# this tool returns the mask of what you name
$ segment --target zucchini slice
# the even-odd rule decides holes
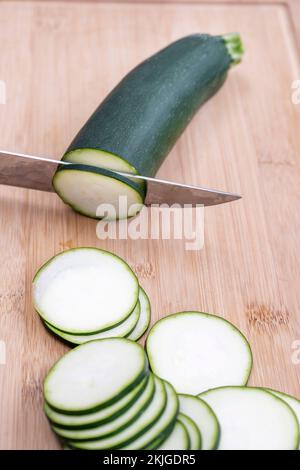
[[[134,441],[139,436],[144,434],[149,428],[153,427],[154,424],[159,418],[163,412],[167,404],[167,391],[163,381],[155,376],[155,393],[149,405],[141,415],[132,423],[127,427],[118,433],[106,438],[90,441],[75,441],[71,440],[67,442],[73,448],[94,450],[122,448],[130,442]]]
[[[173,429],[171,433],[168,437],[157,449],[160,450],[190,450],[190,440],[188,432],[185,426],[182,421],[177,420]]]
[[[56,172],[53,178],[52,184],[56,192],[64,202],[70,206],[77,212],[92,218],[109,220],[122,219],[134,216],[143,208],[144,192],[140,185],[122,176],[105,169],[101,169],[94,166],[71,164],[67,166],[61,166]],[[119,197],[122,196],[124,205]]]
[[[64,355],[50,370],[44,382],[44,394],[46,402],[55,410],[65,413],[82,414],[95,411],[110,405],[118,400],[140,383],[144,376],[148,374],[148,365],[146,356],[142,347],[138,344],[123,338],[111,338],[91,341],[75,348]]]
[[[49,324],[57,329],[73,334],[83,334],[96,333],[116,326],[126,319],[132,312],[138,300],[139,286],[137,278],[127,263],[117,256],[109,252],[95,248],[82,247],[68,250],[58,254],[51,259],[39,269],[33,280],[33,299],[35,308],[41,317]]]
[[[140,314],[139,319],[135,327],[131,333],[127,337],[128,339],[136,341],[141,338],[148,328],[150,323],[151,315],[151,306],[149,298],[143,288],[142,289],[140,285],[139,297],[140,305]]]
[[[53,425],[66,429],[85,429],[110,422],[121,415],[134,404],[144,390],[149,380],[153,376],[149,374],[135,387],[119,400],[112,404],[96,412],[79,415],[74,415],[66,414],[53,410],[46,402],[44,405],[45,414]]]
[[[167,404],[164,410],[159,419],[154,422],[151,427],[141,435],[124,447],[121,448],[124,450],[138,450],[150,448],[152,442],[157,440],[161,435],[170,434],[175,424],[178,413],[178,399],[175,391],[171,384],[164,382],[167,395]]]
[[[96,169],[104,168],[118,170],[124,170],[149,176],[154,176],[161,164],[201,105],[216,93],[225,81],[228,71],[232,65],[240,61],[243,53],[241,41],[239,35],[212,36],[205,34],[195,34],[178,40],[143,62],[132,70],[112,91],[103,101],[76,136],[64,155],[63,160],[92,166]],[[118,196],[126,194],[131,202],[141,202],[137,191],[134,195],[129,178],[124,186],[115,180],[87,171],[86,177],[78,171],[59,169],[53,180],[53,186],[63,200],[79,212],[91,217],[98,217],[96,209],[101,201],[117,205]],[[122,218],[133,214],[129,213],[116,211],[116,218]]]
[[[201,435],[197,425],[195,423],[191,418],[186,415],[179,413],[177,420],[182,424],[184,425],[188,433],[190,442],[190,450],[201,450]]]
[[[121,323],[115,327],[106,330],[99,333],[86,335],[72,335],[61,331],[51,326],[49,323],[45,322],[46,326],[53,332],[58,336],[67,341],[73,344],[82,344],[89,341],[106,338],[115,337],[124,337],[131,333],[139,321],[140,315],[140,302],[139,299],[132,313]]]
[[[78,149],[65,154],[62,159],[62,160],[70,163],[87,165],[88,166],[93,166],[104,169],[123,172],[137,174],[136,169],[125,160],[119,157],[108,152],[102,151],[97,149],[89,148],[84,149]]]
[[[278,397],[284,401],[291,407],[295,414],[298,420],[299,426],[300,428],[300,400],[288,394],[271,389],[266,388],[267,391],[273,394]],[[298,449],[300,450],[300,442],[299,445]]]
[[[125,160],[110,153],[95,149],[78,149],[63,155],[65,156],[61,159],[70,163],[79,164],[87,166],[94,166],[103,169],[122,172],[127,173],[137,174],[136,169]],[[145,191],[145,185],[144,181],[134,178],[127,177],[137,185],[140,186],[143,191]]]
[[[220,434],[220,428],[218,420],[215,414],[209,405],[205,402],[197,397],[181,394],[178,395],[180,407],[180,415],[183,414],[194,421],[200,432],[201,438],[201,446],[202,450],[211,450],[217,448]]]
[[[151,373],[146,387],[142,393],[137,399],[135,403],[123,413],[121,415],[107,423],[98,425],[98,426],[82,430],[75,430],[65,429],[53,426],[53,429],[59,436],[69,440],[73,440],[86,441],[99,439],[113,435],[120,432],[134,422],[138,416],[144,412],[150,403],[154,395],[155,388],[153,375]]]
[[[181,312],[161,319],[153,326],[149,333],[146,344],[149,361],[153,372],[173,385],[177,393],[184,393],[195,395],[209,389],[224,385],[243,385],[247,383],[252,367],[252,356],[250,347],[246,339],[241,332],[230,323],[221,317],[199,312]]]
[[[209,404],[214,410],[220,423],[221,431],[219,446],[219,450],[293,450],[298,448],[299,442],[299,427],[297,419],[294,413],[287,403],[279,398],[263,389],[247,387],[222,387],[200,394],[201,398]]]

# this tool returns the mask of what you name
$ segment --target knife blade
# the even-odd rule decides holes
[[[187,205],[195,206],[200,205],[210,206],[229,202],[240,199],[240,195],[212,189],[178,183],[171,181],[123,172],[113,170],[113,173],[138,180],[146,181],[147,185],[147,192],[145,202],[146,206],[166,204],[170,206],[176,204],[180,206]],[[20,153],[16,153],[8,151],[0,150],[0,184],[44,191],[53,192],[52,182],[52,178],[58,165],[71,165],[71,162],[59,161],[54,159],[34,156]]]

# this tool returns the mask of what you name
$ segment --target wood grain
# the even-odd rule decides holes
[[[239,30],[247,50],[243,64],[231,71],[224,87],[197,115],[159,172],[160,177],[242,193],[243,199],[239,202],[205,210],[205,248],[198,252],[186,252],[184,242],[171,240],[101,241],[96,238],[96,222],[75,214],[54,195],[1,186],[0,241],[2,261],[0,265],[0,340],[6,343],[7,365],[0,365],[0,449],[53,449],[59,447],[44,417],[42,409],[42,384],[46,371],[68,348],[44,329],[31,305],[31,280],[37,268],[58,251],[73,246],[92,245],[111,250],[124,257],[138,273],[142,284],[149,293],[153,309],[153,322],[163,315],[185,309],[196,309],[219,314],[234,322],[249,338],[254,354],[254,368],[250,384],[273,387],[300,396],[300,365],[292,362],[292,342],[300,339],[300,262],[300,162],[299,158],[300,140],[299,128],[300,106],[291,102],[291,82],[300,78],[299,61],[289,10],[280,4],[166,3],[110,3],[0,2],[0,79],[5,80],[7,89],[7,105],[0,105],[0,148],[59,157],[71,139],[99,102],[127,71],[138,62],[176,38],[197,31],[223,33]]]

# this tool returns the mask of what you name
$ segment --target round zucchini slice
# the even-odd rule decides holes
[[[190,441],[188,432],[185,426],[182,421],[177,420],[173,429],[171,433],[168,437],[157,449],[160,450],[190,450]]]
[[[134,329],[139,320],[140,314],[140,302],[139,299],[132,313],[121,323],[114,328],[110,328],[102,332],[94,334],[84,335],[72,335],[61,331],[51,326],[49,323],[45,322],[46,326],[58,336],[67,341],[73,344],[82,344],[89,341],[106,338],[119,337],[125,337],[130,332]]]
[[[68,445],[74,448],[92,450],[119,449],[138,438],[138,436],[143,436],[146,431],[152,427],[162,414],[167,404],[167,400],[166,389],[163,381],[156,377],[155,378],[155,393],[149,405],[141,415],[132,423],[127,427],[118,433],[106,438],[90,441],[68,441]],[[135,449],[137,447],[130,447]]]
[[[107,423],[113,420],[124,413],[139,397],[144,390],[151,376],[149,373],[142,381],[119,400],[108,406],[93,413],[88,413],[80,415],[74,415],[66,414],[53,410],[46,402],[44,405],[44,410],[52,425],[66,429],[85,429],[90,428]]]
[[[45,321],[55,328],[71,334],[83,334],[96,333],[116,326],[124,321],[132,312],[138,302],[139,286],[138,281],[134,273],[125,261],[112,253],[95,248],[82,247],[68,250],[56,255],[40,268],[33,280],[33,298],[35,309]]]
[[[297,417],[299,425],[300,427],[300,400],[288,394],[271,389],[266,388],[266,390],[271,393],[278,397],[284,401],[292,408],[294,412]],[[299,445],[298,449],[300,450],[300,442]]]
[[[106,169],[97,167],[78,164],[70,164],[68,165],[61,165],[54,175],[52,183],[55,190],[62,200],[77,212],[92,218],[109,220],[122,219],[134,216],[142,209],[144,200],[145,193],[140,185],[123,176]]]
[[[150,323],[151,317],[151,306],[149,298],[143,288],[140,286],[139,296],[140,306],[140,314],[139,319],[135,327],[131,333],[126,338],[136,341],[141,338],[148,328]]]
[[[247,387],[220,387],[201,394],[201,398],[211,406],[216,414],[220,423],[221,429],[220,439],[218,448],[221,450],[293,450],[298,448],[299,442],[299,427],[297,419],[294,413],[287,403],[271,393],[263,389]]]
[[[178,417],[178,421],[182,424],[183,424],[187,431],[189,436],[190,444],[190,450],[201,450],[201,435],[197,425],[195,423],[191,418],[186,415],[179,413]]]
[[[252,367],[252,356],[249,344],[241,332],[229,322],[220,317],[200,312],[181,312],[161,319],[153,326],[149,333],[146,344],[149,361],[153,372],[173,385],[177,393],[183,393],[195,395],[211,388],[226,385],[243,385],[247,383]]]
[[[65,413],[82,414],[95,411],[114,403],[139,384],[148,372],[148,365],[146,356],[142,347],[138,344],[123,338],[109,338],[86,343],[75,348],[64,355],[50,370],[44,382],[44,396],[47,403],[55,410]]]
[[[81,430],[76,430],[64,429],[54,426],[53,429],[59,436],[69,440],[92,440],[107,437],[117,433],[128,427],[131,423],[135,421],[140,414],[144,412],[150,403],[154,395],[155,388],[153,375],[151,373],[146,387],[142,393],[137,399],[135,403],[123,413],[119,416],[111,421],[92,428]]]
[[[197,397],[189,395],[179,394],[180,414],[184,414],[189,418],[193,420],[200,432],[201,438],[201,446],[202,450],[209,450],[216,449],[218,444],[220,433],[220,428],[218,420],[215,414],[209,405],[205,402]]]
[[[141,435],[124,447],[121,448],[124,450],[137,450],[148,449],[154,441],[156,441],[161,436],[169,435],[174,427],[178,413],[179,404],[178,403],[178,399],[175,391],[173,387],[169,383],[165,382],[165,387],[167,395],[167,404],[163,412],[157,421],[153,423],[151,427]]]

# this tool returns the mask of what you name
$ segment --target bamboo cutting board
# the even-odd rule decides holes
[[[238,30],[241,34],[247,51],[243,63],[231,71],[224,87],[197,115],[159,172],[160,177],[241,193],[244,199],[235,203],[205,210],[205,245],[202,251],[186,251],[184,242],[176,240],[138,240],[100,241],[96,235],[96,222],[72,213],[55,195],[0,186],[1,259],[0,268],[0,332],[1,348],[6,350],[6,363],[0,365],[0,448],[5,449],[52,449],[59,448],[42,412],[42,382],[47,370],[68,348],[47,332],[32,308],[31,281],[36,269],[47,259],[65,248],[87,245],[102,247],[121,255],[133,266],[152,301],[153,321],[166,314],[182,310],[195,309],[220,314],[236,324],[249,338],[254,353],[254,368],[250,383],[279,389],[300,396],[300,354],[296,348],[300,341],[300,135],[299,131],[300,105],[292,102],[292,82],[300,77],[299,57],[289,10],[283,5],[275,3],[258,4],[195,2],[188,3],[142,3],[0,2],[0,79],[6,83],[6,104],[0,104],[0,147],[17,151],[60,157],[69,142],[100,101],[128,70],[140,61],[175,39],[194,32],[225,33]]]

